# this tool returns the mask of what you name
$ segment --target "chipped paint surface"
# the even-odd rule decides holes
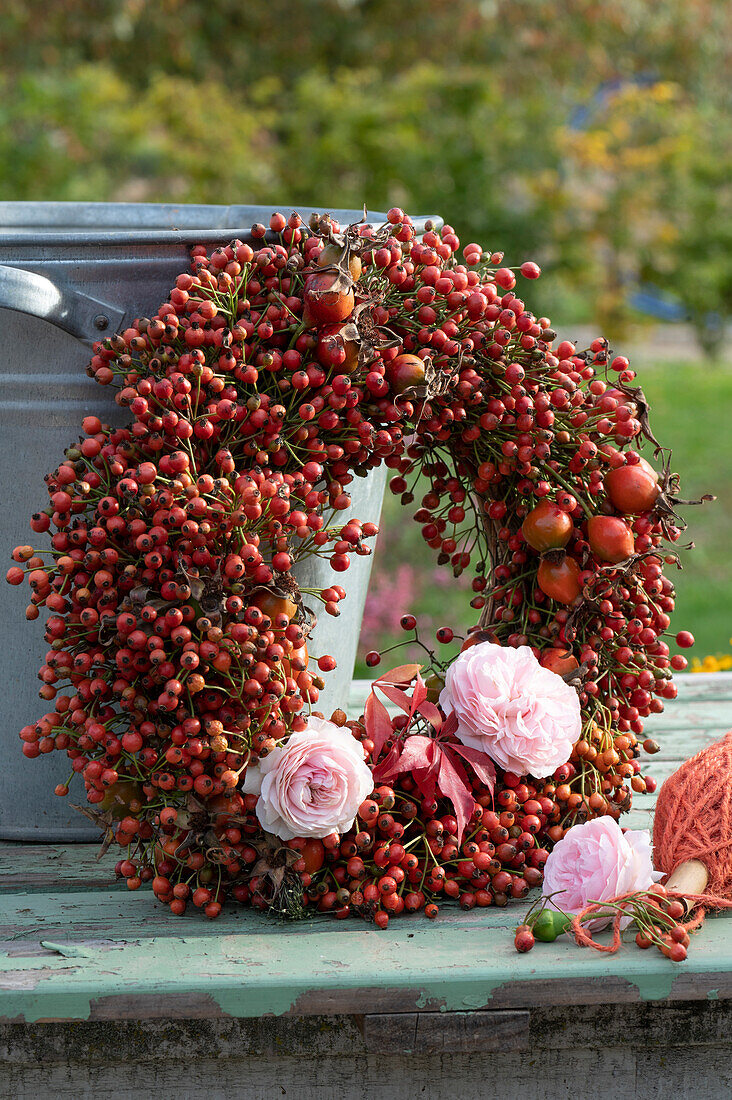
[[[114,1018],[116,1001],[121,1015],[129,1017],[136,1007],[146,1015],[167,1015],[166,1003],[175,1016],[206,999],[205,1015],[250,1016],[339,1012],[432,1010],[447,1011],[560,1004],[627,1002],[732,997],[732,924],[726,919],[710,920],[683,967],[677,967],[659,955],[629,949],[617,956],[591,954],[567,943],[538,946],[529,956],[516,956],[506,924],[466,914],[449,929],[435,924],[383,933],[365,929],[343,934],[342,925],[314,931],[300,925],[261,935],[255,914],[247,931],[217,936],[150,935],[97,948],[86,946],[84,954],[4,957],[0,977],[0,1016],[7,1020]],[[162,915],[149,922],[151,932],[160,933],[171,922]]]

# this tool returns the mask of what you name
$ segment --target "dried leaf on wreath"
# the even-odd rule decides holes
[[[116,616],[106,616],[101,619],[98,630],[99,640],[102,645],[107,646],[111,645],[118,635],[118,631],[116,623]]]
[[[281,895],[292,874],[290,868],[300,857],[300,853],[289,848],[273,835],[267,834],[263,845],[260,846],[260,857],[252,867],[250,877],[262,877],[266,880],[271,890],[271,908],[275,911],[293,918],[301,916],[300,908],[291,904],[280,905]]]
[[[264,593],[274,596],[279,599],[286,599],[294,603],[299,604],[302,599],[301,593],[299,587],[293,577],[284,574],[277,580],[265,585],[261,584],[257,585],[246,593],[251,596],[260,593]]]
[[[148,600],[150,591],[148,585],[139,585],[129,591],[128,598],[133,604],[145,605]]]
[[[564,673],[560,674],[562,679],[570,686],[578,690],[582,688],[583,682],[589,670],[592,666],[587,662],[583,662],[576,668]]]
[[[656,438],[651,428],[649,419],[650,405],[641,386],[632,387],[617,381],[614,386],[634,402],[636,406],[636,418],[641,426],[642,433],[654,446],[654,453],[657,455],[668,448],[663,448]]]
[[[114,839],[114,834],[113,827],[116,821],[109,811],[101,812],[74,804],[70,804],[72,808],[80,812],[95,824],[98,828],[102,829],[104,833],[101,846],[96,858],[97,861],[101,860],[109,849]]]
[[[204,583],[200,577],[188,575],[182,567],[181,570],[191,591],[191,598],[196,601],[200,601],[205,589]]]
[[[373,308],[382,301],[383,295],[371,297],[358,303],[352,313],[352,319],[346,326],[349,330],[356,329],[356,335],[352,338],[359,344],[359,366],[364,367],[376,358],[379,351],[400,346],[402,340],[386,326],[378,325],[373,317]]]
[[[343,293],[347,293],[353,289],[354,281],[347,267],[342,266],[340,258],[337,263],[324,265],[318,269],[318,274],[323,273],[331,273],[335,275],[334,281],[329,285],[321,290],[311,287],[308,288],[308,293],[313,299],[318,300],[326,294],[330,295],[334,292]]]
[[[112,827],[112,817],[107,813],[94,810],[88,807],[84,807],[76,804],[70,803],[71,808],[76,810],[81,813],[100,828],[104,829]]]
[[[358,327],[353,322],[347,322],[340,327],[336,332],[335,335],[340,336],[344,342],[358,342],[360,338]]]
[[[317,625],[318,621],[318,616],[315,611],[303,602],[301,606],[303,614],[302,621],[298,624],[302,626],[306,638],[308,638]],[[336,608],[334,617],[340,616],[340,611]]]
[[[442,396],[446,393],[452,384],[453,372],[448,373],[437,369],[434,365],[431,358],[428,356],[424,359],[425,365],[425,399],[430,400]]]

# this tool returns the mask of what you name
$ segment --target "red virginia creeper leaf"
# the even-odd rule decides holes
[[[408,770],[429,768],[435,763],[439,748],[433,739],[419,735],[412,735],[405,739],[399,761],[398,771],[402,772]]]
[[[406,664],[390,670],[377,678],[374,682],[379,685],[386,683],[408,683],[412,681],[421,669],[422,666],[417,664]]]
[[[403,772],[407,771],[412,772],[416,780],[418,775],[423,779],[429,771],[434,768],[439,758],[439,747],[433,739],[414,734],[393,747],[387,756],[374,771],[374,778],[378,781],[386,781]]]
[[[440,730],[443,721],[442,716],[437,706],[433,703],[425,699],[419,705],[416,709],[433,727],[436,731]]]
[[[389,700],[409,715],[411,707],[411,701],[409,696],[402,690],[393,686],[379,683],[377,686]]]
[[[458,826],[458,843],[460,843],[466,826],[473,812],[474,804],[474,798],[466,780],[461,777],[453,762],[449,757],[449,747],[443,745],[442,749],[438,782],[439,790],[453,805]]]
[[[420,705],[427,697],[427,688],[419,673],[417,673],[416,682],[411,696],[410,715],[410,720],[414,715]]]
[[[425,799],[435,798],[437,786],[437,778],[439,771],[439,766],[436,764],[427,769],[420,769],[416,770],[412,773],[412,777],[418,790]]]
[[[377,765],[372,772],[374,784],[387,782],[397,773],[394,769],[395,765],[398,763],[401,751],[401,744],[397,741],[391,748],[387,754]]]
[[[450,747],[451,751],[458,754],[470,764],[479,780],[493,793],[496,779],[496,770],[493,762],[487,755],[480,750],[460,744],[451,743]]]
[[[391,720],[385,706],[377,697],[372,689],[366,701],[364,712],[364,721],[368,737],[374,744],[373,759],[377,759],[385,742],[392,737],[393,732]]]
[[[441,732],[442,732],[443,736],[448,736],[455,733],[459,725],[456,713],[453,710],[447,717]]]

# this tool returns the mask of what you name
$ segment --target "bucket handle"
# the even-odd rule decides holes
[[[69,333],[87,346],[120,329],[126,311],[93,297],[64,282],[57,283],[45,276],[22,268],[0,264],[0,308],[7,308],[41,318]]]

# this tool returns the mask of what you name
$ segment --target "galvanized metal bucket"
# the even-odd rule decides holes
[[[123,423],[127,416],[114,402],[112,393],[95,384],[85,373],[92,342],[157,309],[179,273],[188,267],[190,246],[199,242],[215,246],[237,237],[247,241],[251,225],[269,220],[271,207],[136,204],[0,202],[0,499],[3,505],[2,558],[7,562],[13,546],[31,541],[28,516],[47,504],[42,477],[61,460],[64,448],[79,437],[81,418],[93,412],[109,423]],[[51,841],[91,840],[98,834],[52,790],[65,777],[63,761],[55,753],[29,762],[21,754],[17,731],[47,709],[38,696],[37,671],[45,651],[41,628],[25,629],[20,594],[0,584],[0,627],[2,631],[3,675],[0,703],[0,839]],[[320,617],[312,651],[333,654],[339,662],[317,706],[326,713],[347,701],[372,559],[354,556],[348,573],[338,577],[348,593],[340,618]],[[386,470],[382,469],[352,485],[352,512],[364,521],[379,519]],[[305,563],[300,576],[301,583],[326,588],[335,578],[326,562]],[[359,211],[332,210],[343,224],[360,219]],[[373,222],[384,221],[384,215],[373,214]]]

